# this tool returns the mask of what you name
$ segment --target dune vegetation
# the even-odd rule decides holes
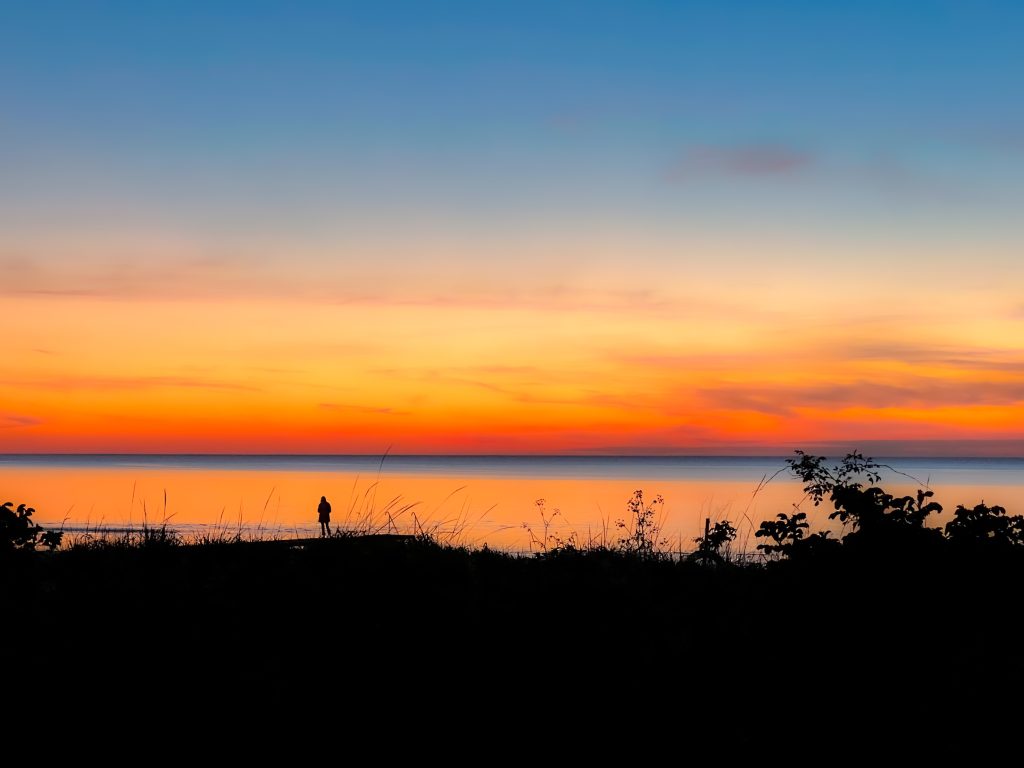
[[[756,557],[738,557],[729,548],[737,532],[730,521],[719,521],[695,541],[694,552],[680,558],[664,548],[657,522],[657,497],[647,502],[640,490],[628,502],[614,536],[600,544],[543,535],[544,546],[530,556],[440,542],[428,534],[405,535],[352,530],[323,539],[245,540],[229,533],[187,541],[165,526],[73,540],[32,522],[32,508],[14,503],[0,511],[0,609],[14,628],[0,636],[0,654],[45,659],[49,674],[83,665],[107,670],[105,683],[135,696],[145,695],[147,680],[124,661],[150,659],[161,671],[161,689],[215,689],[236,694],[257,685],[266,693],[336,686],[348,700],[382,704],[399,695],[404,707],[427,705],[440,689],[485,705],[544,695],[565,708],[601,703],[608,713],[659,701],[651,716],[756,744],[762,739],[809,739],[833,734],[827,726],[855,722],[861,739],[908,734],[946,717],[955,727],[944,738],[972,737],[1013,712],[994,703],[1022,685],[1020,601],[1024,584],[1024,518],[998,506],[959,505],[943,528],[928,525],[941,508],[930,489],[897,498],[879,487],[879,465],[856,452],[835,463],[799,451],[782,469],[802,479],[806,503],[830,507],[841,534],[812,530],[798,507],[759,523]],[[12,669],[31,677],[42,673],[42,662]]]

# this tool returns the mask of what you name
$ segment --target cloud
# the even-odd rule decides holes
[[[697,390],[699,395],[707,406],[716,409],[750,411],[779,416],[793,416],[798,408],[830,408],[837,409],[853,407],[875,409],[907,407],[926,408],[955,406],[1008,405],[1024,402],[1024,381],[974,381],[948,380],[929,377],[912,377],[895,384],[861,381],[848,384],[782,385],[735,385]]]
[[[412,412],[398,410],[388,407],[377,407],[325,402],[327,403],[319,403],[317,407],[328,410],[334,410],[349,411],[361,413],[400,416],[410,415]]]
[[[449,367],[448,370],[469,373],[500,374],[536,376],[543,373],[547,373],[547,369],[532,365],[517,365],[490,364],[486,365],[462,366]]]
[[[767,177],[789,175],[812,165],[814,159],[809,153],[780,145],[748,145],[731,147],[711,146],[695,146],[686,150],[682,159],[670,168],[666,176],[669,181],[684,181],[692,178],[721,176],[730,177]]]
[[[103,298],[110,295],[108,292],[96,289],[25,289],[21,290],[13,290],[11,294],[17,296],[65,297],[84,297]]]
[[[240,391],[259,391],[256,387],[231,382],[175,376],[107,377],[74,377],[49,380],[37,380],[17,383],[23,386],[39,389],[61,391],[93,390],[120,391],[165,388],[189,388]]]
[[[985,130],[975,132],[971,138],[976,146],[1005,153],[1018,154],[1024,153],[1024,125],[1017,124],[993,126]]]
[[[949,191],[943,187],[940,181],[911,167],[897,157],[882,154],[868,158],[860,165],[851,169],[855,178],[885,192],[918,196],[925,194],[933,196],[948,197]]]
[[[981,359],[970,359],[949,358],[938,361],[953,368],[1001,372],[1008,372],[1013,373],[1017,372],[1024,373],[1024,360],[1012,360],[1000,361]]]
[[[1010,152],[1020,154],[1024,154],[1024,130],[1016,133],[1010,133],[1004,136],[995,145]]]
[[[898,342],[879,341],[865,344],[854,345],[844,348],[844,357],[848,359],[869,360],[889,360],[910,363],[923,363],[965,370],[983,370],[1003,372],[1024,372],[1024,351],[986,349],[944,346],[920,345]]]
[[[275,294],[293,284],[286,275],[267,273],[255,259],[245,268],[231,261],[219,259],[193,260],[171,256],[157,262],[127,254],[119,258],[98,256],[91,254],[80,255],[72,244],[65,244],[29,257],[0,258],[0,296],[35,298],[71,298],[94,299],[187,297],[191,298],[236,296],[254,292],[263,295]]]
[[[0,413],[0,428],[13,428],[40,425],[44,422],[40,419],[33,416],[18,414]]]
[[[761,365],[777,360],[779,352],[772,350],[755,349],[738,352],[707,352],[703,351],[683,353],[623,353],[616,351],[608,354],[607,359],[613,364],[631,367],[638,367],[668,373],[676,373],[696,370],[733,369],[741,362],[746,366],[756,363]]]
[[[593,116],[573,111],[565,111],[550,115],[544,121],[545,126],[556,133],[572,137],[578,135],[595,122]]]
[[[216,261],[204,262],[119,263],[55,257],[38,259],[31,270],[22,262],[0,260],[0,296],[28,300],[223,300],[230,299],[287,300],[357,309],[428,308],[447,310],[598,312],[641,311],[648,312],[679,311],[698,312],[697,297],[680,298],[660,291],[589,287],[523,278],[522,284],[510,285],[506,270],[498,288],[489,269],[470,271],[460,269],[445,286],[437,284],[453,265],[434,267],[430,279],[398,275],[391,265],[381,262],[379,270],[368,267],[356,278],[341,274],[334,266],[323,269],[313,263],[288,270],[282,256],[250,269]]]
[[[880,340],[876,341],[846,345],[843,349],[843,357],[849,359],[872,360],[893,360],[909,362],[932,362],[950,356],[966,358],[978,354],[977,350],[956,348]]]
[[[855,450],[874,457],[957,457],[970,456],[1019,457],[1024,454],[1024,439],[983,439],[959,438],[957,439],[875,439],[817,442],[811,441],[802,447],[813,452],[838,457]]]
[[[698,389],[697,394],[708,407],[722,410],[754,412],[777,416],[793,416],[793,393],[766,388],[736,387]]]
[[[650,290],[585,290],[559,284],[520,289],[509,286],[498,291],[478,290],[465,290],[458,292],[433,292],[419,293],[415,290],[397,289],[389,293],[341,293],[329,299],[330,303],[344,306],[359,305],[422,308],[508,310],[540,310],[566,312],[662,311],[667,310],[697,312],[702,305],[695,305],[696,299],[688,297],[686,301]]]

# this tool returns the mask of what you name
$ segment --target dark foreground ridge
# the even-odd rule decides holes
[[[113,696],[145,708],[178,698],[236,708],[290,702],[303,709],[326,696],[330,707],[421,718],[443,709],[454,718],[495,718],[504,712],[530,713],[539,729],[577,718],[614,729],[640,728],[653,740],[690,737],[730,739],[730,744],[885,744],[1017,748],[1021,736],[1019,702],[1024,686],[1022,603],[1024,548],[981,534],[999,516],[966,509],[950,535],[917,524],[927,516],[928,496],[909,506],[899,499],[880,500],[870,484],[853,497],[849,478],[821,493],[860,521],[842,542],[804,536],[798,524],[765,529],[766,558],[758,564],[738,565],[710,556],[678,560],[645,551],[560,546],[534,557],[446,546],[422,536],[345,536],[295,541],[180,543],[156,536],[135,543],[71,547],[45,552],[11,549],[0,560],[0,611],[11,620],[0,641],[9,687],[27,684],[73,697]]]
[[[143,697],[179,687],[193,696],[212,690],[225,697],[254,686],[267,696],[336,689],[348,701],[427,705],[446,690],[479,703],[520,701],[558,708],[597,704],[611,712],[628,705],[669,711],[753,737],[777,717],[802,723],[802,732],[819,718],[864,718],[858,728],[902,728],[919,717],[965,728],[976,715],[995,720],[1007,694],[1015,701],[1022,690],[1020,608],[1021,556],[956,561],[904,558],[779,564],[769,567],[708,568],[697,563],[639,559],[613,552],[561,552],[538,558],[447,548],[419,539],[341,537],[321,540],[62,551],[3,563],[2,611],[15,620],[0,649],[5,658],[32,657],[31,677],[90,678]]]

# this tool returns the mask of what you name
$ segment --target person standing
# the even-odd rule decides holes
[[[331,506],[324,495],[322,496],[318,507],[318,518],[321,528],[321,537],[327,537],[331,535],[329,523],[330,523]]]

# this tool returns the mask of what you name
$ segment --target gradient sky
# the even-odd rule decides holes
[[[889,453],[1024,454],[1024,5],[1007,2],[333,2],[32,2],[0,6],[0,451],[476,452],[745,453],[827,445]]]

